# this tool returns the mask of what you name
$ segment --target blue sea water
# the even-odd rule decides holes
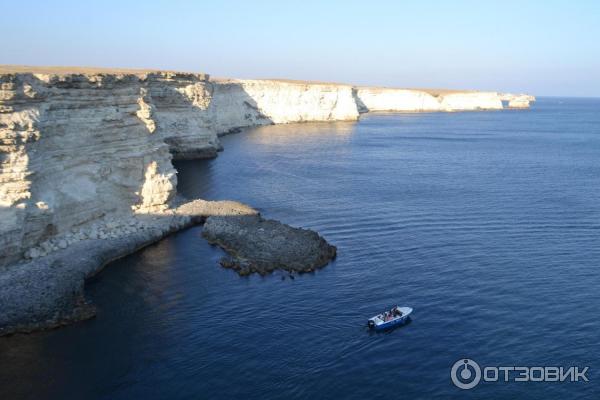
[[[242,277],[216,264],[223,252],[201,239],[201,227],[190,228],[110,265],[87,285],[88,296],[98,307],[97,318],[54,331],[0,338],[0,398],[183,399],[243,398],[248,399],[478,398],[579,399],[600,398],[600,99],[544,98],[525,111],[364,115],[358,123],[327,123],[261,127],[223,138],[225,151],[215,160],[178,163],[180,191],[191,197],[239,200],[259,208],[265,217],[316,230],[339,249],[337,260],[318,272],[289,278],[287,274]],[[483,382],[471,390],[462,391],[451,384],[450,369],[456,360],[469,357],[483,366],[589,366],[587,382]],[[367,318],[397,303],[415,308],[411,323],[387,333],[370,333],[365,326]]]

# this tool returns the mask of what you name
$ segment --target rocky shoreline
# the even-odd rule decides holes
[[[335,247],[330,245],[315,232],[291,227],[275,221],[264,220],[253,208],[234,201],[214,201],[194,200],[160,213],[135,215],[118,220],[113,218],[46,241],[27,255],[30,259],[9,267],[0,267],[0,336],[21,332],[23,333],[54,328],[96,316],[94,306],[86,300],[84,291],[85,281],[102,270],[104,266],[116,259],[126,256],[179,230],[207,221],[207,236],[211,242],[217,243],[235,259],[234,268],[242,276],[252,272],[265,273],[281,268],[290,271],[309,271],[323,266],[335,256]],[[282,253],[277,238],[283,234],[286,245]],[[244,233],[250,236],[261,231],[257,239],[244,238]],[[262,244],[252,251],[257,242]],[[237,240],[231,240],[230,232]]]

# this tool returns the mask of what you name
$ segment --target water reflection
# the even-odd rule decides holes
[[[252,134],[249,140],[254,144],[267,145],[286,145],[292,143],[317,140],[322,142],[323,134],[330,139],[335,136],[335,140],[348,140],[356,128],[357,121],[343,121],[339,122],[312,122],[277,125],[268,125],[249,129]]]
[[[210,189],[214,184],[215,180],[212,159],[206,160],[182,160],[173,162],[174,166],[177,171],[177,192],[183,196],[190,199],[201,198],[205,198],[209,195]]]
[[[294,123],[290,124],[261,126],[246,129],[239,133],[228,135],[221,138],[224,148],[218,159],[175,161],[174,165],[178,172],[178,193],[188,198],[223,199],[218,193],[226,192],[221,189],[215,190],[220,185],[229,186],[236,185],[240,188],[232,199],[244,202],[259,208],[259,204],[238,181],[240,177],[245,177],[245,183],[257,187],[264,187],[263,197],[283,192],[296,199],[305,195],[300,191],[289,191],[306,185],[282,185],[268,178],[274,173],[291,181],[298,180],[303,181],[314,180],[314,186],[318,187],[324,173],[320,159],[308,155],[318,153],[330,163],[343,163],[354,151],[348,144],[356,130],[357,121],[337,122]],[[299,164],[307,163],[307,169],[315,172],[311,174],[297,173]],[[243,154],[244,162],[240,162],[240,154]]]

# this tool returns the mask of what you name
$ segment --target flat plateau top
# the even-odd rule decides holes
[[[457,93],[466,93],[479,92],[476,90],[448,89],[424,88],[403,88],[379,86],[371,86],[355,85],[338,82],[329,82],[309,80],[300,80],[277,78],[240,79],[236,79],[221,77],[211,77],[211,80],[218,82],[225,82],[249,80],[260,80],[298,84],[334,85],[345,86],[352,86],[358,89],[395,89],[419,91],[425,92],[433,96],[443,95]]]
[[[36,66],[14,65],[0,65],[0,74],[15,73],[53,74],[59,75],[78,74],[133,74],[140,75],[155,72],[182,72],[180,71],[169,71],[157,69],[145,69],[123,68],[84,67],[62,66]]]

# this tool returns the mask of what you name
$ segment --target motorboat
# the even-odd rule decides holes
[[[396,306],[389,310],[373,317],[368,320],[368,327],[377,331],[388,329],[397,326],[405,324],[409,319],[409,317],[413,310],[411,307],[404,307]]]

